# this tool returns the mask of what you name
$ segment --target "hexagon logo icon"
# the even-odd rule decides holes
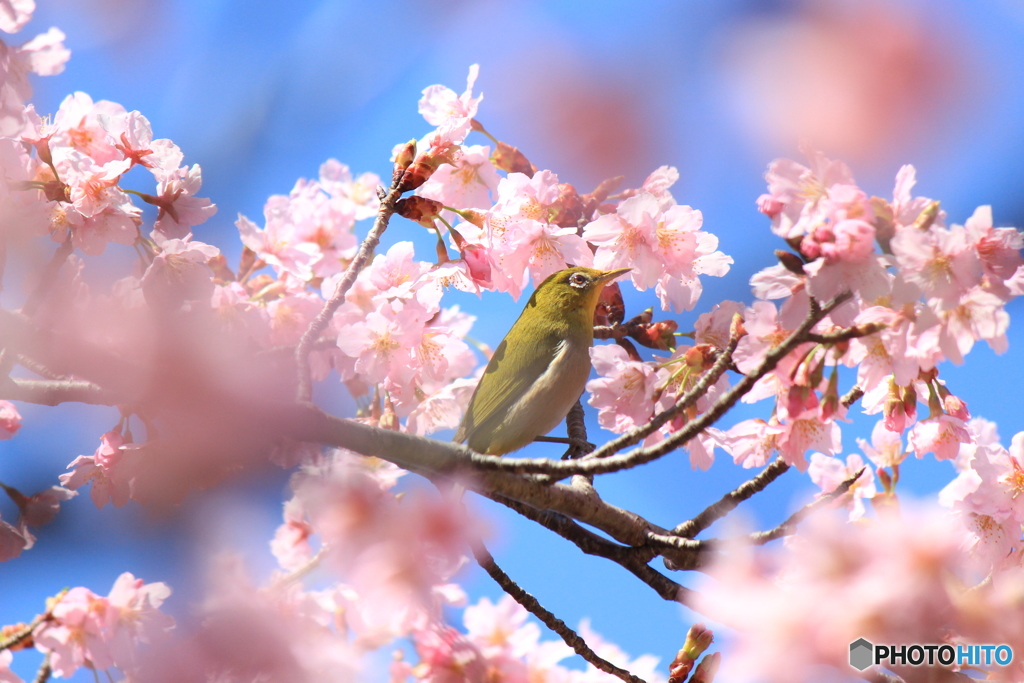
[[[850,650],[849,661],[851,666],[859,671],[863,671],[873,664],[873,644],[862,637],[850,644]]]

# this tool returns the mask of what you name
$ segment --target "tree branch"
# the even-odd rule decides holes
[[[85,404],[114,406],[119,403],[113,394],[90,382],[75,380],[38,380],[6,377],[0,379],[0,398],[36,404],[53,406],[67,402],[76,402]]]
[[[817,510],[827,505],[846,494],[864,472],[864,467],[857,474],[844,481],[835,489],[801,508],[780,524],[772,529],[755,533],[750,535],[750,541],[757,545],[762,545],[795,532],[796,526],[808,516]]]
[[[492,493],[489,498],[506,506],[528,519],[537,523],[573,543],[585,554],[604,558],[613,561],[629,571],[650,587],[663,599],[693,607],[693,591],[665,576],[647,564],[651,558],[646,559],[636,554],[638,549],[617,544],[592,532],[565,516],[548,510],[538,510],[515,500]]]
[[[765,488],[772,482],[788,470],[790,466],[780,458],[777,458],[756,476],[725,495],[718,501],[705,509],[695,517],[678,525],[672,533],[684,538],[693,538],[712,524],[726,515],[738,506],[742,502],[748,499]]]
[[[348,290],[352,287],[359,273],[369,260],[378,244],[381,236],[388,226],[389,221],[395,209],[395,204],[403,193],[399,189],[402,174],[394,173],[389,192],[382,197],[377,216],[373,226],[361,244],[355,256],[348,266],[333,295],[324,305],[303,334],[295,350],[295,358],[298,375],[298,384],[297,397],[299,401],[310,401],[312,394],[312,382],[310,374],[309,357],[312,346],[327,327],[334,314],[344,301]]]
[[[598,669],[630,683],[646,683],[644,680],[623,669],[616,666],[596,654],[579,635],[553,614],[542,606],[537,599],[519,586],[498,566],[483,544],[476,544],[473,548],[473,553],[477,562],[502,589],[543,623],[562,638],[564,642],[586,661]]]
[[[709,371],[703,374],[692,388],[679,397],[674,405],[655,416],[645,424],[637,427],[606,443],[590,454],[589,458],[600,458],[607,457],[639,442],[654,432],[678,414],[693,405],[721,376],[732,364],[732,356],[742,335],[733,330],[727,345]]]

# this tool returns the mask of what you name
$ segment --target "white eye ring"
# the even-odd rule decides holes
[[[581,289],[585,287],[588,283],[588,278],[582,273],[575,273],[570,277],[569,282],[570,286]]]

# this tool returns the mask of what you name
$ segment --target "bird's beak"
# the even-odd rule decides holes
[[[606,283],[611,281],[626,273],[630,272],[631,268],[623,268],[604,272],[596,278],[596,283]]]

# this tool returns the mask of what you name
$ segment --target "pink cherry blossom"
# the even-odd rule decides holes
[[[155,201],[160,211],[154,225],[154,231],[167,238],[183,238],[190,234],[193,226],[203,223],[218,211],[208,198],[195,197],[201,186],[201,170],[199,164],[194,164],[190,167],[183,167],[169,174],[158,173],[157,197]]]
[[[475,378],[456,380],[446,384],[440,389],[419,402],[409,415],[406,422],[406,431],[418,435],[428,435],[440,430],[457,428],[478,382]]]
[[[113,617],[108,599],[97,595],[83,587],[76,587],[67,592],[51,610],[52,620],[43,622],[34,633],[33,637],[36,648],[50,655],[50,662],[54,671],[62,677],[69,677],[82,666],[97,670],[107,669],[115,664],[107,632]]]
[[[770,164],[765,176],[768,183],[769,193],[758,200],[759,208],[772,218],[772,232],[785,239],[800,238],[821,222],[822,212],[819,205],[829,194],[845,186],[855,186],[852,174],[843,162],[829,160],[821,153],[803,145],[801,149],[810,159],[810,168],[788,159],[777,159]]]
[[[537,646],[540,636],[540,630],[535,623],[527,621],[530,613],[510,596],[505,595],[495,604],[485,597],[475,604],[466,607],[463,613],[463,621],[466,628],[468,638],[488,657],[503,654],[507,654],[513,657],[521,657],[527,654]]]
[[[153,260],[140,281],[140,285],[148,303],[154,306],[177,308],[185,301],[210,302],[214,291],[213,273],[206,261],[221,253],[216,247],[197,241],[176,238],[157,241],[160,251]]]
[[[17,33],[29,21],[35,10],[35,0],[4,0],[0,5],[0,30],[10,34]]]
[[[140,643],[149,643],[164,636],[166,632],[174,627],[174,619],[158,609],[170,595],[172,590],[165,584],[160,582],[146,584],[143,580],[126,571],[117,578],[107,598],[109,614],[105,637],[110,646],[114,663],[123,671],[132,673],[138,666],[137,650]]]
[[[598,378],[588,382],[586,389],[591,395],[587,402],[599,410],[598,419],[601,426],[615,433],[622,433],[647,422],[653,414],[655,389],[658,379],[656,369],[647,363],[631,360],[625,349],[617,344],[602,344],[590,348],[591,359]]]
[[[472,98],[472,91],[479,73],[479,65],[474,64],[469,67],[466,90],[460,95],[445,86],[439,85],[430,86],[423,90],[423,95],[419,102],[419,111],[430,125],[439,126],[453,119],[464,120],[468,130],[469,120],[476,116],[479,104],[483,97]]]
[[[772,455],[777,451],[780,436],[786,431],[784,427],[778,424],[772,424],[760,419],[754,419],[741,421],[725,432],[720,442],[721,447],[732,455],[734,462],[745,468],[761,467],[767,464]]]
[[[630,275],[634,286],[643,291],[660,283],[664,309],[669,301],[677,308],[690,308],[695,302],[695,297],[687,287],[676,288],[678,283],[692,282],[705,269],[697,266],[699,257],[709,257],[707,274],[724,274],[732,260],[717,253],[717,238],[701,231],[702,213],[687,206],[673,205],[663,211],[656,197],[646,192],[620,202],[615,214],[606,214],[587,224],[582,236],[597,248],[594,257],[595,267],[601,269],[632,268]]]
[[[593,265],[593,255],[585,241],[579,237],[575,228],[563,228],[549,222],[551,207],[561,197],[557,176],[549,171],[540,171],[531,178],[521,173],[511,173],[498,184],[498,199],[487,215],[488,235],[491,250],[490,257],[497,268],[491,272],[496,290],[509,292],[517,300],[531,278],[536,285],[545,278],[570,264],[588,266]]]
[[[827,456],[820,453],[812,453],[808,473],[811,479],[821,490],[820,496],[834,491],[844,482],[860,472],[860,475],[848,491],[836,502],[844,504],[849,511],[849,520],[853,521],[862,518],[866,511],[863,500],[873,498],[876,493],[874,475],[870,467],[866,467],[860,456],[856,454],[849,455],[844,463],[840,458]]]
[[[10,665],[13,658],[13,654],[9,649],[0,651],[0,683],[24,683],[24,681],[10,670]]]
[[[970,436],[962,419],[945,414],[941,414],[920,421],[914,425],[908,436],[909,443],[918,458],[922,458],[927,452],[933,452],[937,460],[948,460],[956,457],[962,443],[970,443]]]
[[[376,215],[380,202],[376,192],[377,187],[381,186],[381,179],[374,173],[364,173],[354,179],[348,166],[339,162],[335,159],[329,159],[320,166],[319,173],[319,184],[332,198],[345,200],[351,203],[355,220],[362,220]]]
[[[118,431],[109,431],[101,437],[101,444],[93,456],[79,455],[68,467],[72,472],[60,475],[61,484],[71,490],[76,490],[87,484],[91,484],[91,498],[98,509],[109,501],[116,507],[122,507],[127,503],[131,495],[132,481],[136,475],[138,464],[137,454],[133,451],[124,449],[125,444],[123,436]]]
[[[659,204],[660,208],[664,211],[677,203],[671,193],[670,188],[679,180],[679,173],[677,168],[670,166],[661,166],[650,174],[642,183],[641,190],[655,197]]]
[[[1021,251],[1024,246],[1024,235],[1015,228],[993,228],[992,206],[980,206],[965,222],[964,226],[974,243],[986,275],[1000,283],[1012,277],[1024,262]]]
[[[111,186],[104,192],[101,201],[105,206],[92,216],[84,216],[73,205],[53,202],[49,206],[50,213],[49,218],[51,235],[54,241],[63,242],[70,231],[74,246],[90,256],[102,255],[108,242],[130,245],[134,244],[139,235],[138,227],[141,223],[141,211],[129,200],[128,195]]]
[[[347,197],[329,195],[318,182],[300,179],[289,195],[275,195],[269,198],[264,208],[265,227],[262,231],[250,220],[241,215],[236,223],[243,243],[279,273],[286,272],[304,282],[316,276],[324,277],[339,273],[355,251],[356,240],[351,231],[356,219],[357,205]]]
[[[783,549],[772,551],[736,546],[710,570],[713,577],[699,591],[699,610],[710,618],[736,629],[735,649],[722,662],[729,680],[758,680],[786,682],[839,679],[849,671],[849,644],[861,636],[877,643],[941,643],[950,629],[971,632],[970,638],[996,636],[991,632],[983,636],[972,624],[973,609],[985,609],[979,604],[967,604],[974,599],[962,582],[972,580],[972,562],[961,553],[959,531],[942,510],[904,506],[900,512],[849,525],[828,514],[812,515]],[[977,596],[981,604],[989,598]]]
[[[62,30],[52,27],[44,33],[38,35],[22,45],[14,49],[14,54],[12,60],[12,70],[19,70],[16,64],[21,63],[21,69],[43,76],[57,75],[63,72],[66,63],[70,57],[70,52],[63,43],[66,37]]]
[[[312,526],[305,517],[305,513],[300,500],[294,497],[284,504],[284,523],[278,527],[273,538],[270,543],[271,550],[281,568],[287,571],[295,571],[308,564],[313,555],[313,551],[309,541],[310,536],[315,533]]]
[[[26,537],[25,530],[22,530],[0,519],[0,562],[4,562],[17,557],[27,548],[31,545],[30,537]]]
[[[21,422],[22,418],[16,407],[11,402],[4,400],[0,400],[0,440],[10,439],[17,433],[21,426]]]
[[[123,154],[116,147],[118,141],[106,129],[107,121],[125,116],[127,112],[120,104],[104,100],[94,102],[90,96],[83,92],[76,92],[63,100],[54,117],[53,132],[50,142],[51,149],[70,148],[83,155],[90,157],[96,164],[101,166],[113,161],[123,161]]]
[[[876,466],[882,468],[890,468],[898,466],[909,453],[903,448],[900,433],[894,432],[886,428],[884,421],[877,421],[872,431],[870,445],[866,440],[858,438],[857,442],[864,454]]]
[[[891,242],[891,246],[898,263],[901,276],[908,282],[919,287],[927,298],[933,300],[944,309],[956,306],[962,296],[981,281],[982,264],[977,252],[971,244],[967,230],[961,226],[944,229],[933,225],[929,230],[903,229],[896,233]]]
[[[464,147],[461,155],[455,164],[441,166],[417,192],[420,196],[438,200],[449,206],[462,209],[469,208],[487,209],[492,205],[491,196],[496,196],[501,178],[490,160],[490,147],[476,145]]]

